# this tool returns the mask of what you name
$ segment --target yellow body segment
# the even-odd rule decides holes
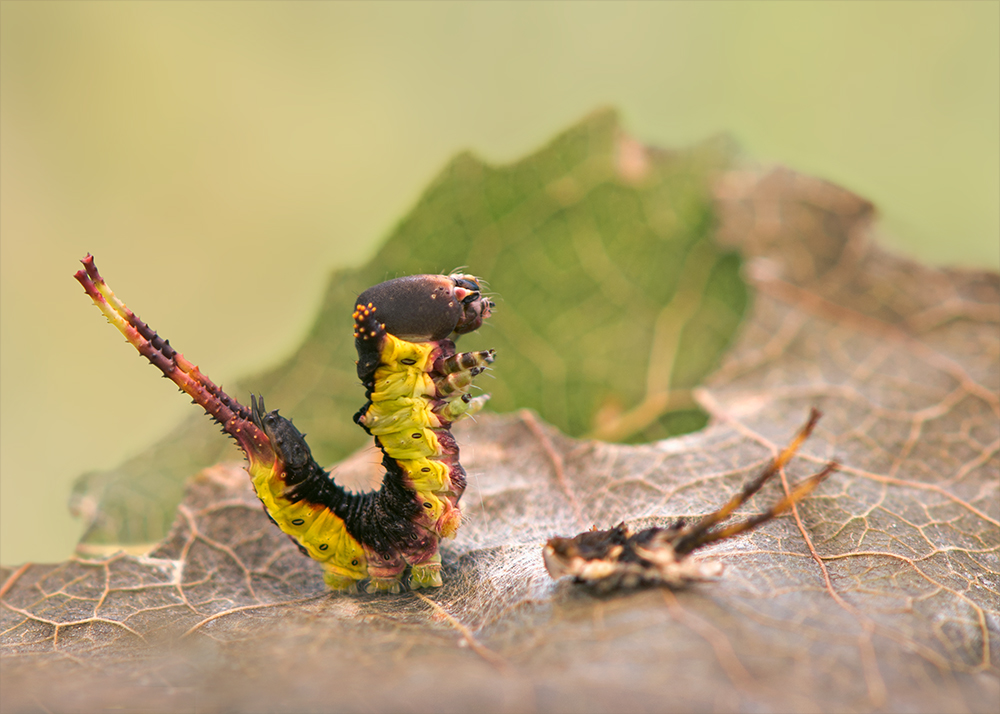
[[[418,373],[424,373],[429,372],[432,366],[428,363],[435,344],[431,342],[409,342],[387,333],[387,338],[383,346],[381,357],[382,364],[390,371],[396,371],[401,367],[414,370]]]
[[[436,496],[433,492],[427,491],[418,491],[415,498],[421,503],[424,518],[435,524],[438,520],[451,505]]]
[[[438,492],[450,490],[450,480],[447,466],[439,461],[426,458],[419,459],[397,460],[404,473],[408,485],[416,491],[423,491]]]
[[[367,577],[367,560],[361,544],[348,533],[345,523],[327,507],[303,501],[293,502],[284,497],[286,486],[273,465],[251,464],[249,471],[255,492],[272,518],[283,532],[289,535],[305,549],[312,558],[322,563],[326,571],[325,580],[332,589],[352,589],[355,582]]]
[[[430,375],[423,373],[417,373],[408,369],[404,372],[390,372],[381,376],[378,374],[386,367],[380,367],[376,372],[376,388],[371,397],[372,403],[389,403],[402,398],[420,397],[433,394],[435,390],[434,384]]]
[[[433,431],[429,429],[415,429],[378,435],[378,439],[381,445],[393,459],[417,459],[437,455],[441,453],[437,438]]]
[[[442,426],[440,419],[428,407],[426,398],[420,397],[415,399],[401,398],[389,402],[375,403],[370,407],[363,420],[364,424],[372,435],[378,436],[396,431],[429,428],[438,428]]]

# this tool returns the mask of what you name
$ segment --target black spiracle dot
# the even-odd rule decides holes
[[[432,506],[432,504],[428,502],[424,502],[423,505],[424,508],[426,508],[430,509]]]
[[[405,358],[400,360],[401,363],[405,365],[414,365],[416,362],[416,360],[411,358]]]
[[[357,559],[353,559],[351,562],[352,567],[353,566],[357,566],[359,565],[359,561]]]
[[[425,473],[431,471],[430,467],[424,467],[420,470]]]
[[[414,433],[410,436],[414,439],[418,439],[422,438],[422,434],[418,432],[416,433]]]
[[[319,546],[319,550],[324,551],[328,549],[328,544],[324,543]]]
[[[300,526],[304,524],[304,519],[299,518],[292,520],[292,524],[296,526]]]

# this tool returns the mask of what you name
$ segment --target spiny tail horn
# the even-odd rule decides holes
[[[140,319],[116,296],[98,272],[93,256],[89,254],[82,261],[84,269],[77,272],[75,277],[105,316],[145,358],[171,380],[210,416],[222,426],[223,432],[232,437],[246,454],[251,463],[273,464],[277,456],[267,437],[254,418],[253,411],[228,395],[182,355]]]

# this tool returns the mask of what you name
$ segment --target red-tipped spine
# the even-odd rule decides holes
[[[145,358],[188,395],[222,426],[223,431],[235,439],[252,463],[274,463],[275,453],[266,435],[252,420],[251,410],[227,394],[172,347],[119,300],[98,272],[92,255],[88,254],[82,261],[84,268],[74,275],[89,296],[108,319]]]

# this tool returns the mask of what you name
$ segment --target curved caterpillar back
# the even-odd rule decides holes
[[[106,316],[146,358],[206,410],[247,454],[252,484],[270,519],[296,543],[302,552],[323,564],[325,581],[331,589],[357,591],[359,582],[370,592],[441,586],[439,539],[454,536],[461,522],[459,502],[466,483],[450,423],[481,408],[488,396],[470,397],[471,381],[494,360],[493,350],[458,354],[450,336],[474,331],[489,316],[494,304],[482,295],[478,279],[467,275],[419,275],[396,279],[374,286],[359,296],[354,315],[359,375],[369,400],[354,417],[381,449],[386,472],[379,491],[357,494],[347,492],[315,461],[302,433],[276,410],[267,412],[262,398],[251,397],[250,409],[226,394],[136,316],[111,292],[88,254],[76,278]]]

